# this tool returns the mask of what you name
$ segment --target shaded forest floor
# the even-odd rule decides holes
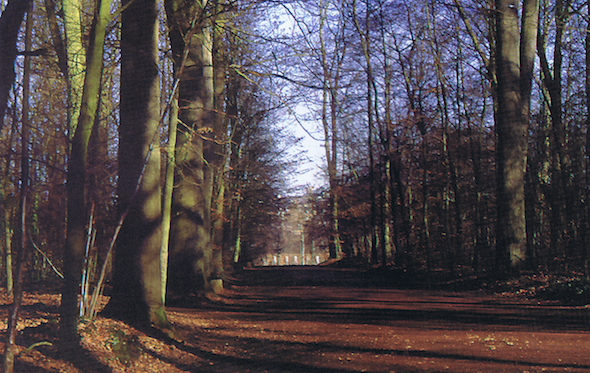
[[[304,372],[308,373],[387,372],[590,372],[590,307],[529,297],[536,291],[542,294],[553,285],[547,279],[525,276],[521,280],[496,286],[493,294],[479,290],[420,289],[403,286],[395,288],[380,286],[363,272],[345,269],[297,268],[292,267],[244,270],[241,284],[233,283],[218,300],[191,307],[186,303],[174,302],[169,307],[170,320],[185,338],[182,344],[136,330],[120,322],[99,317],[95,320],[81,323],[80,331],[87,356],[75,365],[59,358],[55,349],[57,330],[59,294],[47,289],[30,290],[25,294],[18,338],[19,350],[16,372],[225,372]],[[0,338],[4,341],[9,300],[5,293],[0,293]]]

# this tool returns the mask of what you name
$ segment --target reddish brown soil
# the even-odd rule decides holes
[[[590,307],[569,307],[531,301],[511,296],[486,295],[481,292],[457,292],[389,289],[373,287],[340,287],[329,281],[323,286],[304,285],[292,286],[298,281],[281,281],[277,273],[268,274],[270,281],[227,289],[220,299],[197,308],[169,308],[170,319],[186,339],[183,343],[177,343],[138,331],[122,323],[102,318],[82,324],[80,328],[88,355],[83,364],[72,364],[59,359],[54,346],[39,346],[25,352],[26,347],[40,341],[55,343],[58,294],[27,293],[22,314],[26,317],[19,340],[20,352],[17,362],[17,372],[280,372],[306,373],[383,372],[590,372]],[[2,307],[2,320],[6,320],[6,307]]]

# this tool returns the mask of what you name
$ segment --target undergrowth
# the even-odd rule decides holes
[[[575,273],[568,275],[542,274],[535,274],[523,275],[515,279],[501,283],[496,285],[496,291],[504,293],[514,293],[532,299],[555,301],[568,305],[576,305],[581,306],[590,304],[590,280],[582,274]]]

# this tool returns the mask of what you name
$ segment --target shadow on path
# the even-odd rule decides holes
[[[363,272],[302,268],[249,270],[242,280],[227,289],[221,299],[193,309],[169,307],[170,313],[201,321],[200,326],[186,331],[191,336],[185,344],[177,347],[203,360],[204,365],[197,368],[186,365],[183,369],[198,372],[318,372],[337,373],[367,371],[421,372],[426,371],[496,372],[549,371],[590,371],[590,363],[586,348],[590,336],[589,309],[582,307],[564,307],[548,304],[535,304],[518,299],[486,295],[479,292],[459,292],[371,287],[372,281],[365,281]]]
[[[544,330],[590,330],[590,310],[585,307],[569,307],[546,303],[542,304],[505,297],[486,295],[480,292],[455,292],[440,290],[429,290],[409,289],[403,285],[402,289],[371,287],[375,279],[366,280],[367,273],[360,270],[301,266],[297,267],[276,267],[245,270],[239,283],[227,292],[227,301],[208,303],[198,308],[236,312],[248,318],[294,320],[315,320],[338,323],[354,323],[387,325],[400,322],[421,323],[432,329],[436,323],[442,327],[450,323],[453,328],[478,328],[487,327],[530,328]],[[173,307],[184,307],[180,302]]]

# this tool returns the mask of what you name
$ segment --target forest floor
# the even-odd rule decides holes
[[[590,372],[590,307],[586,305],[566,305],[552,301],[529,299],[516,290],[492,294],[480,290],[462,291],[412,289],[377,286],[373,282],[359,281],[355,271],[290,268],[246,271],[245,280],[226,289],[218,299],[193,307],[178,303],[168,307],[170,320],[184,338],[180,343],[137,330],[121,322],[103,318],[82,322],[79,328],[86,356],[75,364],[60,359],[55,348],[57,331],[59,295],[51,290],[32,290],[25,293],[18,338],[18,355],[14,371],[31,373],[38,372],[206,372],[217,373],[252,372],[334,373],[355,372]],[[0,296],[0,339],[5,341],[7,313],[10,301],[3,292]]]

